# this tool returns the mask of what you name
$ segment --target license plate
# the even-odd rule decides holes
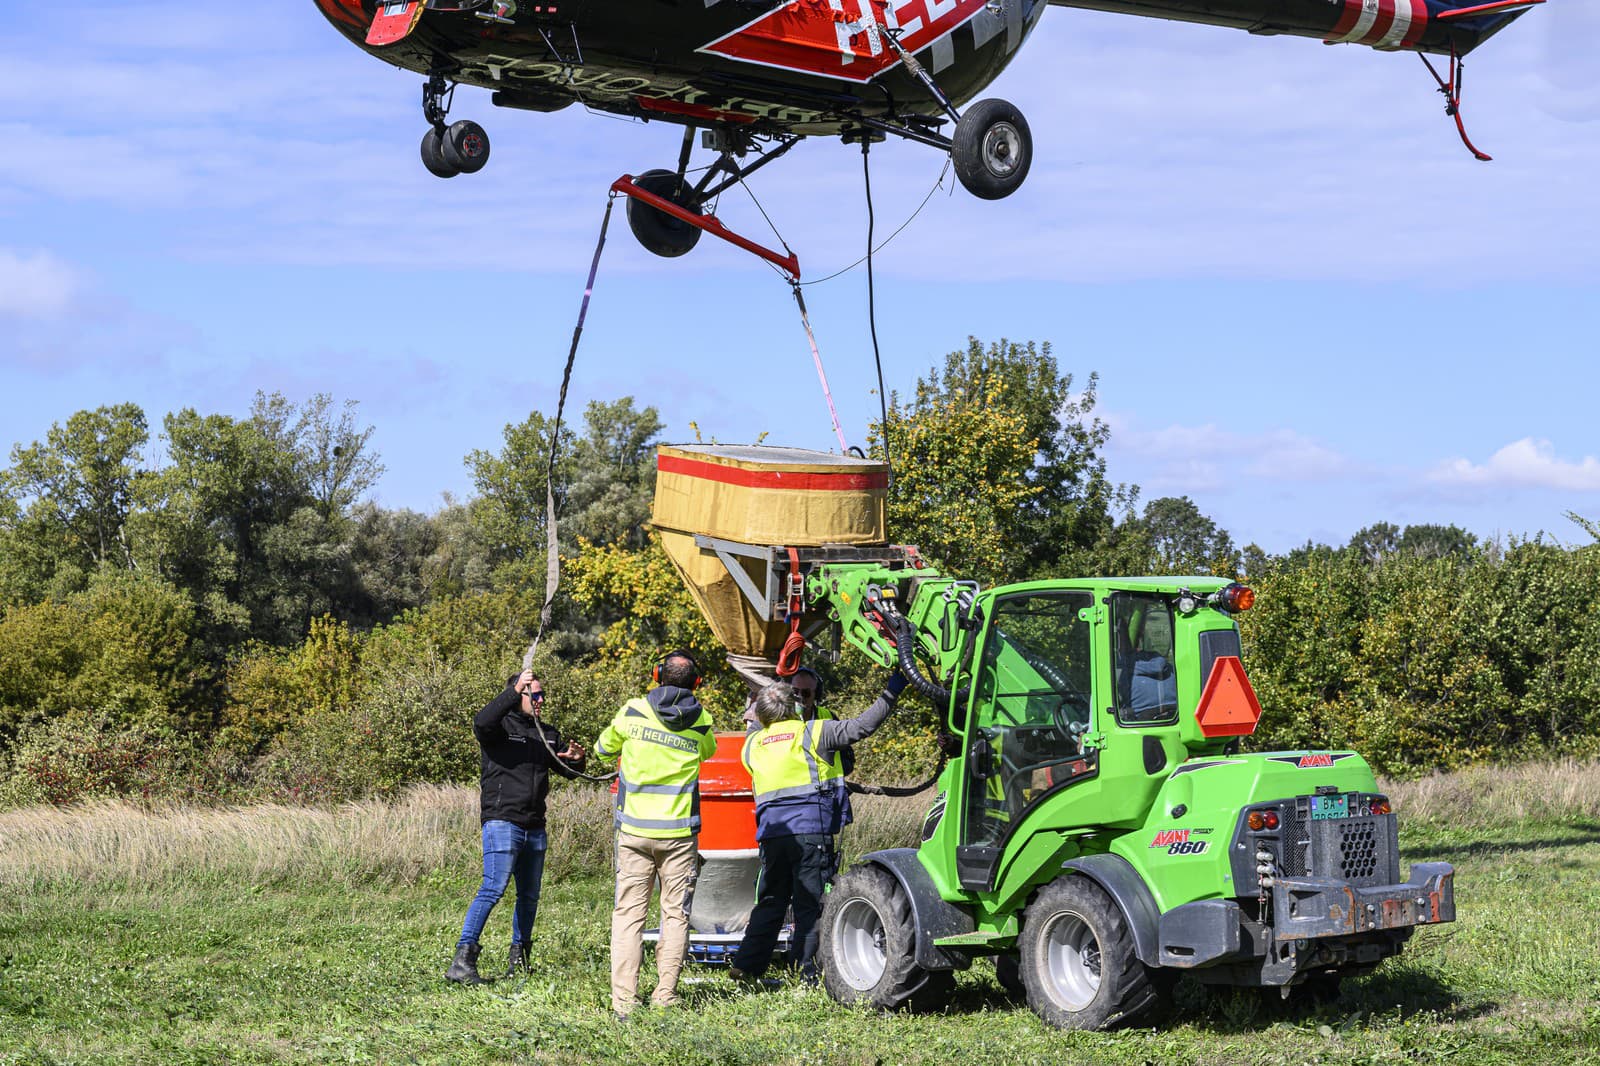
[[[1311,797],[1311,817],[1312,821],[1319,820],[1341,819],[1349,817],[1349,796],[1344,794],[1338,795],[1318,795]]]

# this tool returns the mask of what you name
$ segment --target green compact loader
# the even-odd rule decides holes
[[[1446,863],[1415,863],[1402,880],[1395,815],[1366,761],[1354,751],[1239,752],[1239,738],[1252,732],[1261,711],[1242,667],[1237,616],[1255,596],[1243,585],[1209,577],[1051,580],[989,588],[939,575],[910,548],[874,549],[769,550],[769,589],[790,588],[789,607],[815,641],[827,629],[886,668],[897,666],[942,710],[948,758],[917,847],[874,852],[836,877],[819,924],[819,960],[827,992],[842,1003],[925,1010],[945,1003],[956,971],[992,955],[1001,981],[1054,1027],[1101,1029],[1131,1020],[1164,998],[1184,972],[1207,984],[1281,988],[1333,985],[1398,953],[1416,926],[1454,920],[1453,869]]]

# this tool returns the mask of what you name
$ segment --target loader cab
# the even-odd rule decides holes
[[[1238,635],[1229,616],[1205,607],[1194,608],[1180,593],[1195,584],[1198,599],[1226,583],[1217,579],[1040,582],[996,589],[980,597],[974,628],[956,681],[966,697],[952,702],[950,728],[964,743],[962,780],[947,796],[945,844],[954,846],[956,879],[967,892],[992,887],[1003,856],[1028,835],[1021,827],[1043,804],[1052,806],[1044,821],[1058,828],[1130,828],[1142,823],[1163,780],[1190,753],[1192,719],[1205,673],[1218,654],[1238,655]]]
[[[951,722],[965,740],[965,779],[958,803],[960,822],[957,850],[958,877],[968,887],[987,882],[1012,831],[1044,797],[1082,772],[1082,737],[1090,730],[1094,707],[1095,607],[1093,594],[1085,589],[1022,587],[1015,591],[997,593],[983,608],[984,623],[970,661],[970,694],[961,723]]]

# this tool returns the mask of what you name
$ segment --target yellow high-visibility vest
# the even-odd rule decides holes
[[[603,759],[621,754],[613,823],[621,831],[635,836],[664,839],[695,835],[700,827],[698,784],[699,765],[715,753],[716,740],[709,714],[703,710],[693,725],[678,731],[668,728],[645,698],[630,699],[596,741],[596,751]]]
[[[819,758],[816,750],[823,720],[820,716],[809,723],[795,718],[784,720],[751,733],[747,738],[741,758],[752,777],[758,813],[764,804],[787,798],[818,798],[818,793],[837,792],[841,797],[844,791],[843,774],[836,758]]]

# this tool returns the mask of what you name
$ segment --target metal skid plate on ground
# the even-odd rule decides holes
[[[743,932],[721,933],[704,933],[692,932],[689,937],[688,954],[694,961],[711,965],[723,965],[730,964],[743,939]],[[775,954],[787,955],[792,934],[792,926],[785,925],[779,932]],[[660,929],[653,929],[644,931],[643,938],[646,943],[655,944],[660,940]]]

